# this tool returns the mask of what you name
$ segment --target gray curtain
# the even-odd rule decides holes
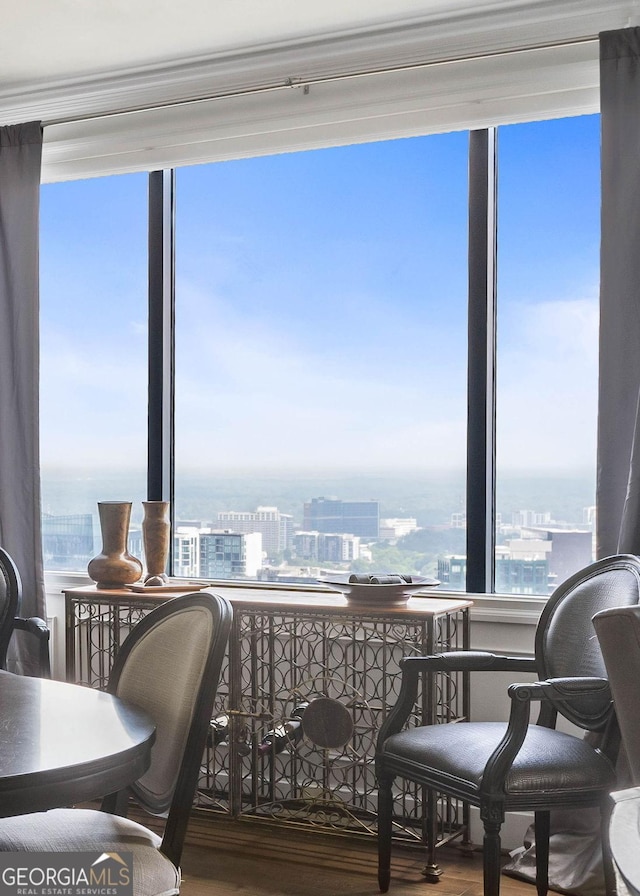
[[[638,397],[640,390],[640,27],[600,34],[600,68],[602,172],[600,323],[600,371],[598,420],[597,553],[600,558],[620,551],[640,554],[640,434],[636,438]]]
[[[602,557],[621,552],[640,554],[640,416],[638,412],[640,389],[640,27],[601,33],[600,37],[601,146],[601,246],[597,501],[597,556]],[[591,809],[551,813],[549,884],[551,889],[583,896],[599,896],[604,892],[599,811]],[[535,880],[535,845],[532,829],[528,830],[523,847],[515,851],[504,872],[531,881]],[[618,787],[629,786],[628,770],[623,756],[618,766]]]
[[[22,616],[45,616],[45,603],[41,539],[39,457],[39,206],[42,130],[38,121],[0,128],[0,544],[14,558],[23,582]],[[35,645],[24,639],[19,642],[15,638],[9,663],[17,671],[28,673],[37,670]]]

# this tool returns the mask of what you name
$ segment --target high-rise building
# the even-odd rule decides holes
[[[585,530],[550,528],[530,528],[521,530],[521,537],[509,539],[505,544],[496,547],[495,558],[495,592],[505,594],[539,594],[546,595],[575,572],[592,562],[592,532]],[[438,560],[438,577],[445,587],[455,590],[465,590],[466,557],[451,555]]]
[[[316,532],[297,532],[294,536],[294,546],[295,556],[300,559],[322,562],[349,562],[359,557],[359,537],[344,533],[322,533]]]
[[[218,513],[217,518],[218,524],[235,532],[247,534],[260,533],[262,537],[262,549],[270,560],[274,559],[291,545],[293,529],[293,520],[291,515],[280,513],[276,507],[259,506],[256,510],[251,512],[229,511],[222,511]]]
[[[333,497],[328,498],[318,497],[304,503],[303,514],[303,530],[330,533],[349,533],[363,538],[374,539],[379,539],[379,502],[375,500],[359,501],[346,501]]]
[[[552,523],[551,513],[547,511],[541,513],[531,510],[522,510],[513,512],[512,517],[512,528],[526,528],[546,526]]]
[[[552,589],[549,583],[549,564],[546,556],[513,557],[507,556],[497,556],[495,563],[495,589],[497,593],[534,594],[546,595]]]
[[[204,578],[220,578],[225,579],[255,577],[262,564],[262,537],[260,533],[240,533],[227,530],[210,530],[204,529],[199,532],[200,548],[199,575]]]
[[[224,579],[239,578],[255,578],[262,566],[262,538],[259,532],[246,534],[197,526],[183,526],[179,525],[176,530],[173,543],[174,574],[179,577],[192,577]]]
[[[200,526],[188,525],[178,525],[173,537],[173,572],[176,577],[197,577],[200,573]]]
[[[495,592],[502,594],[539,594],[546,595],[549,591],[549,569],[547,555],[510,556],[508,551],[497,551],[495,563]],[[459,555],[450,555],[438,559],[437,576],[445,590],[464,591],[466,587],[466,557]]]
[[[418,529],[416,518],[387,518],[379,520],[379,538],[391,540],[397,539],[409,534]]]
[[[584,529],[546,528],[532,530],[536,535],[552,545],[548,555],[549,575],[550,586],[554,587],[564,581],[576,571],[590,564],[593,560],[593,535],[591,531]]]
[[[44,513],[42,517],[42,535],[43,555],[45,566],[50,569],[65,570],[74,570],[85,566],[94,555],[98,547],[94,542],[93,519],[91,514],[55,515]]]
[[[444,589],[455,591],[464,591],[466,588],[466,557],[462,555],[448,555],[437,559],[437,577]]]

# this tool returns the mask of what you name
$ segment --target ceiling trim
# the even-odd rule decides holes
[[[359,33],[326,35],[290,44],[264,46],[218,55],[212,58],[184,59],[162,66],[133,69],[115,76],[78,78],[17,90],[0,90],[0,123],[16,123],[29,120],[58,121],[216,95],[230,94],[293,82],[298,83],[374,69],[391,69],[399,66],[452,61],[593,38],[601,31],[624,27],[638,14],[637,0],[494,0],[452,10],[446,17],[441,13],[390,27],[365,30]]]
[[[472,128],[599,111],[598,32],[626,27],[637,14],[639,0],[489,0],[442,16],[359,33],[312,39],[291,45],[272,46],[105,77],[59,83],[31,92],[0,92],[0,116],[7,123],[40,119],[44,124],[43,181],[62,180],[199,163],[239,157]]]
[[[596,112],[599,104],[599,72],[597,44],[588,43],[474,59],[430,68],[415,68],[345,81],[327,81],[309,87],[217,99],[191,104],[53,125],[45,128],[42,177],[45,182],[203,163],[252,156],[412,136]]]

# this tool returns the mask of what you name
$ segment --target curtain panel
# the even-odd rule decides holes
[[[39,121],[0,128],[0,544],[14,559],[22,578],[23,596],[21,615],[46,617],[41,537],[39,451],[39,207],[42,131]],[[37,669],[35,644],[14,638],[9,659],[11,669],[29,674]]]
[[[621,552],[640,554],[640,418],[637,411],[640,388],[640,27],[600,34],[601,156],[601,255],[597,499],[597,554],[598,558]],[[582,896],[600,896],[604,891],[600,819],[598,810],[551,812],[549,888]],[[514,852],[505,873],[535,882],[535,843],[533,827],[529,828],[523,846]],[[618,788],[628,786],[628,770],[622,756],[618,768]]]
[[[640,554],[640,432],[636,437],[638,399],[640,386],[640,28],[635,27],[600,34],[601,150],[601,188],[600,366],[598,426],[597,511],[597,556],[602,557],[621,551]]]

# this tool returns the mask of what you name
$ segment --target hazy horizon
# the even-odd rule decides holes
[[[253,511],[259,506],[277,506],[280,512],[292,514],[297,521],[301,519],[303,501],[316,497],[337,497],[343,500],[379,500],[381,517],[415,517],[421,526],[446,526],[450,521],[451,514],[465,511],[466,475],[464,471],[367,471],[307,470],[304,476],[300,471],[236,470],[182,473],[176,480],[176,513],[178,518],[213,520],[219,510]],[[549,512],[555,520],[581,526],[584,509],[593,505],[595,484],[593,471],[558,471],[552,476],[547,471],[539,475],[528,470],[502,475],[498,481],[497,510],[503,514],[526,510],[542,513]],[[142,512],[141,503],[146,497],[146,472],[141,469],[128,471],[120,475],[115,470],[55,470],[43,467],[42,500],[43,512],[58,515],[77,513],[96,513],[98,500],[124,500],[133,502],[132,522],[140,521]]]

